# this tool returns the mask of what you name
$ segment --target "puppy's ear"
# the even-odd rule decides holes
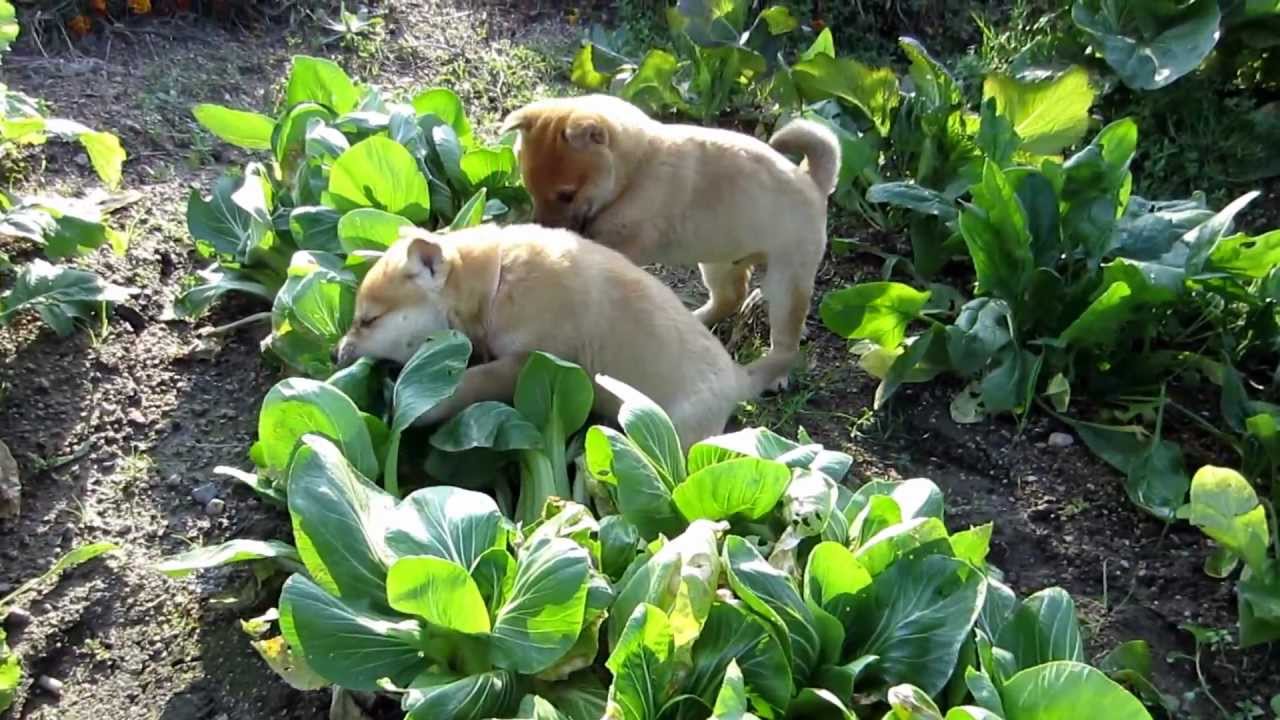
[[[499,134],[504,135],[509,132],[516,130],[523,132],[529,129],[534,120],[534,111],[532,107],[527,106],[516,110],[507,115],[499,129]]]
[[[406,268],[411,277],[418,278],[438,278],[446,268],[446,263],[442,246],[428,233],[422,232],[414,232],[409,237],[409,243],[406,249]]]
[[[610,139],[610,132],[601,118],[588,116],[573,118],[566,126],[564,132],[565,140],[574,147],[581,150],[587,149],[593,145],[608,146]]]

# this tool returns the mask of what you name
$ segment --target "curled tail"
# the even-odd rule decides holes
[[[775,133],[768,143],[776,150],[785,154],[798,154],[804,157],[804,167],[815,185],[824,196],[829,195],[834,191],[841,162],[841,155],[839,141],[833,132],[825,126],[815,121],[799,119],[792,121]]]

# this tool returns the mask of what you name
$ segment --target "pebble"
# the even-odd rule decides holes
[[[128,418],[129,422],[135,425],[147,425],[147,420],[145,416],[140,410],[135,409],[128,412]]]
[[[41,689],[55,697],[61,697],[64,688],[64,684],[61,680],[48,676],[41,676],[36,680],[36,685]]]
[[[10,609],[5,618],[4,624],[8,627],[14,629],[26,627],[32,622],[32,614],[23,608],[15,607]]]
[[[1048,446],[1055,448],[1066,448],[1075,445],[1075,440],[1073,436],[1067,433],[1059,432],[1050,433],[1048,440]]]
[[[204,511],[207,516],[214,517],[220,515],[225,511],[225,502],[217,498],[213,498],[204,506]]]
[[[218,493],[217,488],[213,483],[205,483],[196,487],[191,493],[192,499],[199,504],[206,506],[217,498]]]

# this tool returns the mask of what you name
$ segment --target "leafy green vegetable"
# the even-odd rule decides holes
[[[122,302],[137,291],[104,281],[94,273],[65,266],[56,266],[38,258],[22,267],[9,290],[0,296],[0,325],[7,325],[21,312],[34,310],[58,335],[68,335],[73,331],[75,320],[88,320],[106,304]]]

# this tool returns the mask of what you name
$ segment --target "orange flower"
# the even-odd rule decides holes
[[[175,7],[178,11],[182,12],[186,12],[190,11],[191,7],[191,0],[175,0]]]
[[[129,8],[133,13],[142,15],[150,13],[151,9],[151,0],[128,0],[127,4]]]
[[[824,20],[820,18],[813,18],[810,24],[811,27],[814,31],[819,32],[826,28],[826,24]]]
[[[90,0],[90,8],[97,14],[104,17],[107,13],[107,4],[106,0]]]
[[[92,31],[93,24],[90,17],[83,15],[77,15],[68,22],[68,27],[71,32],[78,37],[84,37]]]

